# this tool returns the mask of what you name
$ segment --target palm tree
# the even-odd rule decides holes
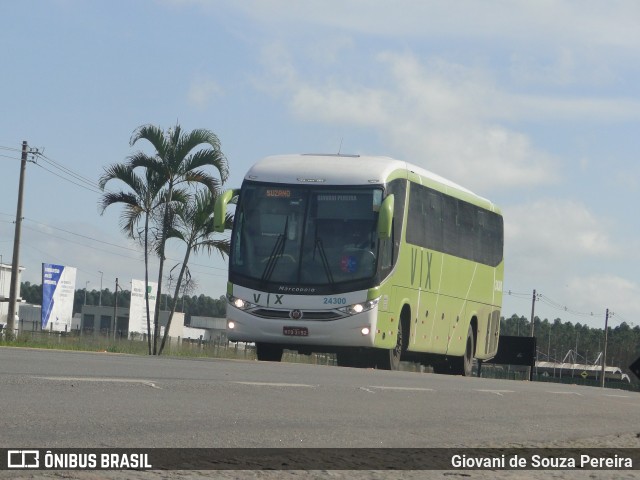
[[[162,179],[151,170],[146,170],[144,177],[139,176],[127,164],[115,164],[105,168],[105,173],[99,178],[99,185],[102,191],[111,180],[118,180],[122,182],[128,187],[129,191],[106,192],[100,201],[101,215],[110,205],[119,204],[124,204],[124,210],[121,216],[121,229],[128,237],[142,241],[144,248],[145,278],[145,300],[147,316],[147,327],[149,355],[152,353],[151,342],[150,311],[148,293],[148,253],[150,248],[149,243],[149,226],[150,218],[160,201],[163,184]],[[144,224],[142,231],[137,228],[143,218]]]
[[[131,147],[141,140],[147,140],[156,151],[152,156],[140,151],[130,157],[128,165],[131,169],[142,168],[152,172],[151,176],[160,178],[164,186],[162,201],[163,209],[158,242],[159,266],[157,299],[161,298],[166,243],[171,223],[172,209],[175,205],[175,195],[178,186],[184,183],[191,184],[201,184],[207,187],[212,194],[216,194],[221,184],[228,179],[228,166],[226,158],[221,150],[218,137],[211,131],[204,129],[199,129],[183,133],[179,124],[167,131],[152,125],[144,125],[135,130],[130,141]],[[160,302],[157,300],[154,315],[154,331],[153,354],[157,353]],[[205,167],[213,167],[219,172],[220,180],[206,172]]]
[[[188,271],[188,264],[191,253],[197,254],[201,251],[206,251],[209,255],[217,251],[222,256],[229,255],[229,239],[215,239],[213,209],[217,195],[207,189],[198,191],[191,201],[186,204],[179,205],[176,210],[175,222],[168,232],[168,238],[174,238],[183,241],[186,246],[185,253],[177,279],[168,320],[158,354],[159,356],[163,351],[178,301],[178,297],[185,275]],[[228,214],[225,219],[226,228],[232,228],[232,216]]]

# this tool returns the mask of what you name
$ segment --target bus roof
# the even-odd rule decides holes
[[[409,176],[410,172],[414,173],[444,187],[445,192],[453,193],[451,189],[463,192],[482,201],[490,202],[467,189],[451,181],[420,167],[407,162],[383,156],[350,155],[342,154],[288,154],[269,156],[264,158],[253,165],[245,176],[246,180],[265,182],[296,184],[344,185],[377,184],[384,184],[392,173],[400,171],[406,172],[405,178]]]

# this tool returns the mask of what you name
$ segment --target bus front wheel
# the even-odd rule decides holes
[[[401,355],[406,348],[407,342],[404,338],[403,326],[403,322],[399,322],[398,326],[396,346],[390,350],[382,350],[378,351],[379,357],[377,364],[378,369],[391,370],[400,370],[400,365]]]
[[[280,362],[282,358],[283,352],[283,348],[276,345],[271,344],[267,343],[262,343],[258,342],[256,345],[256,356],[259,361],[267,361]]]

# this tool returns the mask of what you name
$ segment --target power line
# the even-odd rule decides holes
[[[530,293],[526,293],[514,292],[510,290],[504,290],[503,293],[504,294],[515,297],[516,298],[525,299],[529,300],[531,298],[531,294]]]
[[[47,236],[60,239],[66,242],[78,245],[98,251],[131,259],[140,260],[140,258],[127,255],[106,250],[93,246],[92,246],[62,237],[58,235],[47,233]],[[39,230],[25,225],[24,228],[41,233],[43,233]]]
[[[568,313],[575,316],[584,317],[597,317],[601,314],[595,314],[592,312],[583,312],[572,309],[563,304],[557,302],[545,295],[541,294],[540,297],[540,301],[550,307],[554,309]]]
[[[13,147],[0,146],[0,150],[13,151],[17,152],[21,152],[21,149]]]
[[[24,219],[32,223],[48,228],[66,233],[72,235],[110,246],[135,252],[140,254],[140,251],[136,249],[108,242],[101,240],[85,235],[81,234],[43,223],[27,218]],[[65,239],[61,237],[57,238]],[[40,231],[39,229],[35,231]]]
[[[570,308],[564,304],[560,303],[541,293],[536,293],[536,299],[552,309],[563,312],[567,314],[579,317],[599,318],[606,314],[603,312],[586,312],[580,311]],[[531,300],[531,294],[529,293],[514,292],[510,290],[505,290],[502,294],[525,300]],[[633,326],[633,322],[626,320],[622,315],[609,311],[609,318],[617,318],[621,322],[623,322]]]
[[[71,235],[109,246],[114,247],[141,254],[144,253],[139,250],[134,248],[120,245],[102,240],[58,227],[24,217],[25,220],[39,226],[59,231]],[[226,271],[226,268],[216,267],[209,265],[194,262],[190,262],[189,265],[216,270],[221,270]],[[27,226],[25,228],[52,236],[67,241],[71,241],[66,238],[58,236],[52,235],[48,232]],[[120,255],[119,254],[96,248],[92,246],[76,242],[71,242],[83,246],[116,255]],[[182,260],[167,257],[167,260],[178,262]],[[11,224],[14,222],[0,220],[0,222]],[[3,215],[11,217],[11,215],[1,212],[0,215]],[[128,258],[133,258],[122,255],[121,256]]]
[[[100,190],[99,185],[95,181],[84,176],[74,171],[60,163],[41,153],[37,153],[37,157],[41,159],[47,163],[51,166],[85,184],[96,190]]]
[[[36,162],[34,162],[35,165],[48,172],[59,178],[60,178],[68,182],[85,189],[91,191],[92,193],[96,193],[101,194],[102,192],[96,187],[91,188],[76,182],[70,179],[56,173],[48,169],[40,164]]]
[[[114,247],[140,254],[144,254],[141,250],[108,242],[89,236],[81,234],[33,220],[28,218],[24,219],[37,225],[59,231],[68,234],[112,247]],[[93,246],[77,242],[74,242],[66,238],[59,236],[37,229],[27,226],[24,227],[41,233],[45,233],[50,236],[96,250],[121,256],[127,258],[133,258],[133,257],[97,248]],[[222,270],[226,271],[226,268],[216,267],[208,265],[190,262],[190,265],[199,267],[208,268],[214,270]],[[167,257],[167,260],[177,262],[181,262],[182,260]],[[140,260],[140,257],[135,259]]]
[[[44,255],[49,258],[53,257],[52,256],[50,252],[46,252],[28,243],[23,242],[23,245]],[[80,271],[88,275],[92,275],[92,276],[96,275],[93,272],[84,270],[84,269],[77,267],[73,267],[75,268],[79,271]],[[64,264],[68,262],[62,262],[59,258],[54,257],[53,260],[60,264]]]
[[[97,182],[76,172],[68,167],[46,155],[37,149],[31,149],[28,153],[32,158],[30,161],[47,172],[61,179],[80,187],[95,193],[102,194],[103,190],[100,188]],[[20,150],[13,148],[0,146],[0,150],[20,152]],[[0,157],[16,160],[21,160],[19,158],[8,155],[0,154]],[[49,169],[37,161],[42,159],[42,162],[48,164]],[[54,172],[50,168],[52,168],[58,171],[59,173]],[[110,192],[106,188],[104,191]]]
[[[26,153],[32,157],[30,161],[39,167],[55,176],[94,193],[102,193],[97,183],[75,172],[69,168],[45,155],[37,149],[31,148]],[[60,174],[52,171],[41,164],[36,160],[41,159],[51,167],[62,173]],[[0,146],[0,150],[15,152],[20,152],[21,150],[15,148]],[[0,154],[0,157],[16,160],[20,160],[20,158],[2,154]],[[71,177],[71,179],[66,177]]]

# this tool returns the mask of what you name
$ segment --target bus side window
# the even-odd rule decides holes
[[[407,181],[404,179],[396,179],[388,184],[386,195],[393,194],[394,196],[394,212],[392,234],[390,241],[392,245],[392,252],[390,261],[392,266],[394,264],[398,257],[402,233],[405,210],[405,206],[407,186]]]
[[[393,262],[394,231],[393,227],[390,238],[381,241],[379,247],[379,258],[380,270],[385,277],[389,270],[390,272]],[[395,223],[396,219],[394,218],[393,222]]]
[[[449,254],[456,255],[459,250],[459,240],[457,222],[457,201],[455,198],[445,195],[443,198],[443,252]]]
[[[474,205],[462,201],[458,201],[458,223],[459,253],[463,258],[472,259],[476,259],[476,244],[477,230],[475,225],[476,209]]]
[[[427,190],[427,198],[425,199],[427,208],[427,215],[425,223],[427,240],[426,247],[438,251],[442,251],[443,247],[443,229],[442,206],[442,196],[439,192]]]

